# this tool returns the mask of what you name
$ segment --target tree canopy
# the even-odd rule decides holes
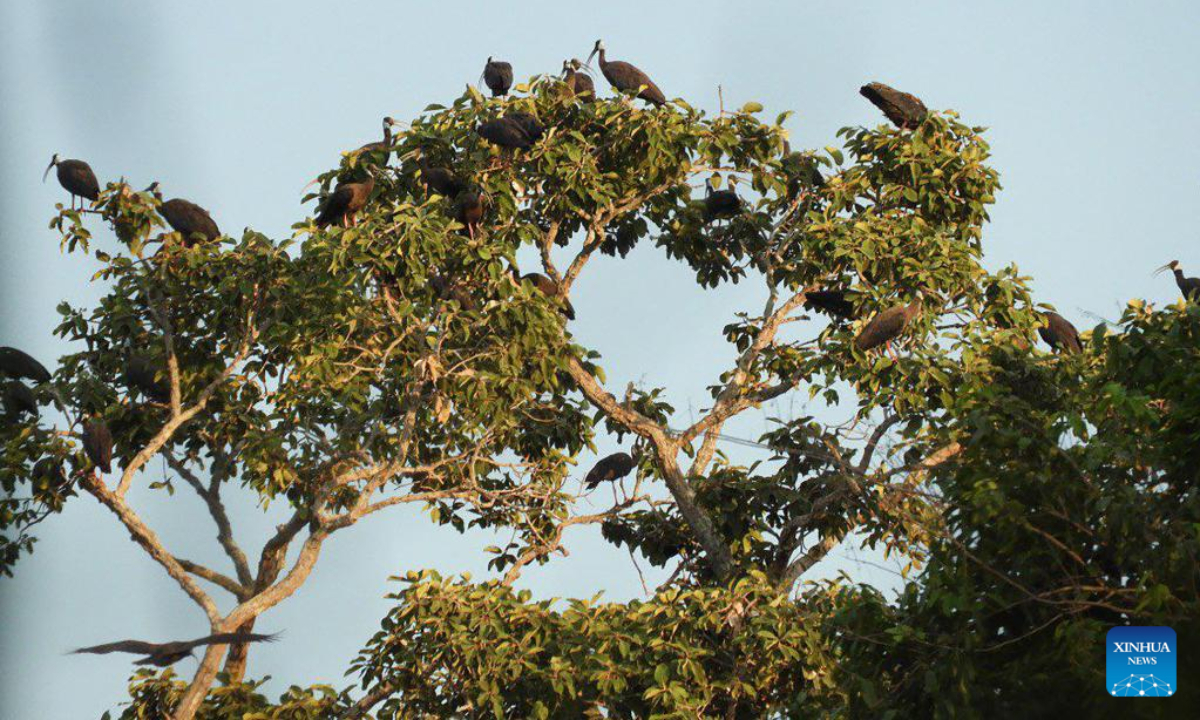
[[[319,180],[325,203],[337,185],[374,180],[356,222],[297,222],[293,238],[274,241],[255,231],[198,244],[164,228],[156,195],[110,181],[90,213],[61,207],[53,222],[68,253],[95,263],[106,293],[94,308],[63,306],[57,333],[75,348],[34,391],[58,413],[10,417],[3,430],[4,572],[32,545],[31,527],[82,492],[97,498],[206,615],[214,633],[244,630],[302,586],[328,537],[396,504],[427,505],[434,521],[459,529],[512,528],[515,541],[493,551],[494,578],[445,577],[432,570],[399,567],[393,608],[350,666],[356,687],[295,686],[273,701],[243,677],[246,645],[232,647],[216,688],[225,646],[210,645],[190,683],[168,671],[136,673],[122,718],[444,717],[981,717],[1042,715],[1052,707],[1112,712],[1101,693],[1103,633],[1114,624],[1171,624],[1183,639],[1196,638],[1200,384],[1195,367],[1200,306],[1131,304],[1119,323],[1084,332],[1082,353],[1046,354],[1033,344],[1044,315],[1015,266],[989,271],[982,263],[984,226],[1000,185],[982,131],[949,111],[929,113],[915,128],[847,128],[824,150],[791,151],[784,114],[768,121],[760,104],[711,115],[678,100],[648,108],[624,95],[588,103],[545,76],[490,99],[471,88],[449,106],[431,105],[384,146],[351,153]],[[607,388],[602,347],[585,347],[573,336],[563,303],[596,254],[625,258],[641,243],[690,268],[698,287],[717,293],[728,283],[762,283],[766,305],[745,309],[721,329],[738,358],[710,387],[709,407],[685,428],[659,387]],[[570,526],[599,524],[606,540],[671,571],[666,585],[634,602],[536,599],[512,586],[529,564],[550,562]],[[189,486],[208,506],[232,570],[212,569],[173,555],[125,498],[155,456],[173,470],[162,491]],[[761,463],[738,465],[717,450],[726,422],[795,392],[848,422],[782,417],[760,440],[770,451]],[[581,513],[576,468],[602,433],[628,441],[636,466],[630,490],[601,512]],[[843,542],[907,558],[903,590],[894,600],[854,576],[808,580],[812,567]],[[221,491],[233,485],[292,511],[253,563],[231,533]],[[527,112],[545,131],[529,148],[500,149],[475,132],[484,121]],[[912,304],[914,317],[886,347],[865,352],[853,341],[878,313]],[[477,229],[462,222],[459,201],[428,190],[433,167],[450,168],[484,208]],[[115,471],[105,478],[81,444],[88,421],[112,432]],[[731,187],[741,208],[719,219],[706,212],[702,186]],[[809,292],[843,291],[850,317],[805,310]],[[218,611],[212,588],[238,600],[233,612]],[[551,279],[554,292],[522,276],[535,271]],[[541,259],[538,268],[519,264],[523,247]],[[1197,706],[1195,688],[1174,701]],[[114,235],[92,235],[101,219]]]

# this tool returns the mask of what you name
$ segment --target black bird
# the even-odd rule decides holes
[[[1041,337],[1051,348],[1068,354],[1081,352],[1082,346],[1078,331],[1072,324],[1056,312],[1047,312],[1042,315],[1047,325],[1038,328],[1038,332]]]
[[[27,378],[39,383],[48,382],[51,378],[50,372],[39,362],[31,356],[15,347],[0,347],[0,372],[16,379]]]
[[[77,649],[72,653],[108,654],[114,652],[121,652],[145,655],[145,657],[134,662],[138,665],[152,665],[164,668],[192,655],[195,648],[206,645],[223,644],[237,644],[260,641],[265,642],[273,642],[278,636],[239,631],[228,633],[219,633],[188,641],[178,641],[159,644],[135,640],[128,640]]]
[[[529,281],[545,296],[559,299],[562,304],[562,313],[568,320],[575,320],[575,310],[567,297],[563,296],[559,284],[549,277],[539,273],[531,272],[519,277],[521,281]]]
[[[817,290],[806,293],[803,305],[807,310],[822,312],[832,317],[843,319],[849,319],[853,317],[854,311],[854,306],[846,297],[846,292],[842,290]]]
[[[735,216],[741,212],[742,202],[734,189],[735,178],[730,177],[730,188],[723,190],[715,190],[711,178],[706,181],[706,191],[704,203],[704,217],[706,223],[718,219],[727,219]]]
[[[1157,270],[1156,274],[1160,273],[1168,269],[1172,270],[1177,284],[1185,299],[1191,301],[1200,301],[1200,278],[1190,277],[1185,277],[1182,270],[1180,269],[1178,260],[1173,260]]]
[[[372,153],[381,152],[390,154],[392,138],[392,127],[398,123],[391,117],[385,117],[383,120],[383,140],[367,143],[355,150],[353,154]]]
[[[79,197],[94,201],[98,199],[100,190],[98,181],[91,167],[84,161],[73,159],[61,160],[58,154],[54,154],[50,163],[43,175],[43,183],[51,168],[57,167],[56,174],[60,185],[72,195],[72,209],[75,209],[75,198]]]
[[[928,114],[928,110],[922,101],[912,94],[901,92],[881,83],[873,82],[860,87],[860,94],[882,111],[889,120],[899,128],[904,129],[914,129],[918,127]]]
[[[582,64],[577,58],[563,62],[564,83],[573,96],[589,103],[595,101],[595,89],[593,80],[590,75],[580,71]]]
[[[476,189],[467,189],[460,192],[455,198],[453,206],[455,219],[465,227],[470,238],[473,238],[484,213],[484,195]]]
[[[315,221],[318,228],[323,228],[335,222],[341,223],[343,227],[357,223],[357,213],[365,207],[374,188],[375,178],[373,171],[368,167],[368,174],[365,180],[357,182],[340,182],[335,190],[327,196]]]
[[[487,141],[502,148],[513,149],[529,149],[533,144],[533,140],[522,125],[511,117],[506,116],[481,123],[475,131]]]
[[[455,300],[463,310],[478,311],[480,308],[479,304],[463,285],[440,275],[434,275],[428,280],[438,297],[444,300]]]
[[[102,419],[96,418],[84,423],[83,432],[83,446],[86,454],[93,464],[104,473],[111,473],[113,442],[109,429]]]
[[[9,414],[15,417],[27,412],[37,417],[38,411],[38,403],[32,390],[23,383],[17,380],[10,380],[5,383],[3,396],[5,406]]]
[[[415,154],[416,162],[428,193],[436,193],[448,198],[452,198],[462,191],[467,188],[467,184],[463,181],[449,168],[440,166],[430,166],[424,158],[424,153],[418,149]]]
[[[890,346],[891,341],[901,335],[914,318],[922,310],[922,297],[919,293],[909,304],[894,306],[882,311],[870,320],[854,340],[855,347],[861,351],[868,351],[886,343]]]
[[[493,97],[506,96],[513,83],[513,72],[511,64],[507,62],[494,60],[489,56],[483,72],[483,78]]]
[[[537,143],[544,135],[544,127],[534,115],[521,111],[510,111],[504,116],[518,124],[532,142]]]
[[[626,452],[617,452],[602,459],[590,470],[585,479],[584,483],[587,490],[593,490],[602,482],[614,482],[627,476],[636,466],[634,459]]]
[[[32,470],[32,477],[40,486],[56,486],[66,483],[66,478],[61,460],[54,457],[45,457],[38,461],[34,466]]]
[[[645,73],[631,64],[623,61],[607,61],[605,47],[602,40],[597,40],[588,61],[598,54],[602,73],[612,86],[618,90],[625,92],[637,92],[638,97],[656,106],[666,105],[665,95]]]
[[[154,363],[144,356],[140,355],[133,355],[126,362],[123,375],[126,385],[131,389],[136,389],[151,400],[160,403],[170,403],[170,386],[166,376],[159,377],[159,373]]]
[[[152,194],[160,203],[158,211],[172,229],[180,234],[185,247],[191,247],[200,242],[211,242],[217,240],[220,236],[219,228],[207,210],[185,199],[177,198],[163,201],[158,181],[147,187],[146,191]]]

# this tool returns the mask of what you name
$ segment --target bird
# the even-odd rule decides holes
[[[598,487],[601,482],[614,482],[627,476],[635,468],[636,464],[630,453],[618,452],[599,460],[588,473],[584,481],[586,490],[593,490]]]
[[[730,177],[730,188],[723,190],[715,190],[711,178],[705,181],[706,191],[704,202],[704,217],[706,223],[717,219],[730,218],[738,214],[742,208],[742,202],[735,189],[736,178]]]
[[[579,70],[583,64],[577,59],[563,61],[564,83],[574,97],[579,98],[584,102],[595,102],[595,91],[594,82],[591,76]]]
[[[0,372],[14,379],[26,378],[39,383],[48,382],[51,378],[50,372],[39,362],[31,356],[15,347],[0,347]]]
[[[506,113],[505,117],[518,124],[534,144],[544,136],[544,127],[534,115],[526,112],[513,110]]]
[[[460,283],[455,282],[441,275],[433,275],[429,281],[430,285],[434,290],[437,296],[443,300],[455,300],[463,310],[478,311],[480,308],[479,304],[466,288]]]
[[[83,432],[83,446],[86,454],[95,467],[99,468],[104,473],[111,473],[113,442],[109,429],[102,419],[95,418],[84,423]]]
[[[5,406],[9,414],[15,417],[27,413],[38,416],[38,402],[32,390],[19,380],[10,380],[5,383],[3,397]]]
[[[72,210],[75,210],[75,198],[79,197],[94,201],[98,199],[100,190],[97,178],[90,166],[82,160],[72,159],[61,160],[58,154],[54,154],[50,163],[43,175],[43,183],[51,168],[57,167],[56,174],[60,185],[72,195]]]
[[[452,198],[467,187],[467,184],[463,181],[449,168],[440,166],[430,166],[425,159],[423,152],[418,149],[414,154],[419,171],[429,194],[436,193],[445,197]]]
[[[914,95],[896,90],[884,84],[877,82],[873,82],[862,86],[859,93],[883,112],[888,119],[900,129],[914,129],[919,126],[928,114],[928,110],[922,101]]]
[[[886,343],[890,346],[891,341],[903,333],[915,316],[921,311],[923,302],[922,296],[919,292],[914,299],[906,305],[897,305],[882,311],[873,317],[855,338],[854,345],[858,350],[866,352]]]
[[[519,277],[520,281],[528,281],[532,284],[544,295],[551,298],[558,298],[562,303],[562,313],[568,320],[575,320],[575,310],[567,297],[563,296],[559,284],[549,277],[540,273],[532,272]]]
[[[483,72],[483,78],[493,97],[499,97],[507,95],[513,83],[513,71],[510,63],[496,60],[489,56]]]
[[[599,62],[602,73],[611,85],[619,91],[628,92],[636,92],[638,97],[656,106],[661,106],[667,104],[665,96],[655,83],[641,70],[629,63],[615,60],[610,62],[606,59],[605,47],[602,40],[597,40],[591,54],[587,57],[589,64],[593,56],[599,55]]]
[[[1180,269],[1178,260],[1173,260],[1157,270],[1155,274],[1160,273],[1168,269],[1172,270],[1177,284],[1185,299],[1191,301],[1200,301],[1200,278],[1190,277],[1185,277],[1182,270]]]
[[[355,150],[353,154],[371,153],[380,152],[389,153],[391,149],[392,133],[392,127],[398,123],[391,116],[383,118],[383,140],[366,143]]]
[[[357,213],[365,207],[374,188],[375,178],[373,171],[368,167],[367,179],[357,182],[341,182],[333,192],[327,196],[315,221],[318,228],[324,228],[335,222],[340,222],[343,227],[357,223]]]
[[[510,149],[528,149],[533,145],[533,141],[521,123],[508,116],[505,116],[481,123],[476,130],[479,135],[489,142],[500,147]]]
[[[1042,317],[1046,324],[1038,328],[1038,332],[1041,337],[1051,348],[1069,354],[1082,351],[1082,346],[1078,331],[1072,324],[1056,312],[1045,312]]]
[[[163,200],[159,184],[156,180],[145,191],[151,194],[160,202],[158,211],[172,229],[180,234],[184,247],[192,247],[200,242],[212,242],[220,237],[220,230],[208,211],[193,202],[179,198]]]
[[[160,403],[170,403],[170,385],[165,377],[160,378],[155,364],[146,357],[141,355],[132,355],[126,362],[123,375],[126,385],[132,389],[136,389],[153,401]]]
[[[843,319],[853,318],[854,307],[852,303],[846,299],[846,292],[842,290],[815,290],[806,293],[803,305],[807,310],[822,312],[832,317]]]
[[[32,478],[43,486],[61,485],[66,482],[66,477],[61,460],[54,457],[45,457],[34,464],[32,471]]]
[[[789,143],[785,140],[781,164],[781,168],[788,177],[788,192],[789,198],[794,198],[804,189],[814,189],[819,190],[825,188],[826,182],[815,159],[810,153],[792,152]]]
[[[138,665],[153,665],[159,667],[166,667],[192,655],[195,649],[199,646],[254,642],[272,642],[279,636],[275,634],[268,635],[242,631],[226,633],[217,633],[193,640],[162,643],[153,643],[136,640],[127,640],[77,649],[72,654],[108,654],[114,652],[123,652],[147,656],[134,662]]]
[[[455,219],[465,227],[469,237],[473,239],[484,212],[484,195],[476,189],[465,189],[455,197],[453,205]]]

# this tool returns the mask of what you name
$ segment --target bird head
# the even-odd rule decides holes
[[[1173,260],[1157,269],[1153,274],[1157,275],[1168,270],[1174,271],[1179,265],[1179,260]]]
[[[60,163],[60,156],[56,153],[52,155],[52,160],[51,160],[43,175],[43,182],[45,182],[47,176],[50,170]]]
[[[152,195],[157,199],[161,200],[160,186],[158,181],[154,181],[143,191]]]
[[[602,40],[598,39],[595,43],[594,47],[588,58],[586,62],[589,63],[596,55],[605,51],[605,47]]]
[[[487,64],[489,65],[492,64],[493,60],[493,56],[488,56],[486,63]]]

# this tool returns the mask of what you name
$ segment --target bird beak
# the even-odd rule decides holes
[[[311,187],[319,183],[321,178],[318,176],[304,186],[301,190],[302,193]]]
[[[1171,263],[1162,266],[1158,268],[1154,271],[1153,275],[1156,276],[1170,269],[1171,269]]]
[[[591,60],[595,57],[598,52],[598,48],[594,48],[588,57],[584,64],[590,66]]]
[[[50,164],[46,169],[43,175],[43,184],[47,177],[50,170],[55,166],[55,162],[53,160]]]

